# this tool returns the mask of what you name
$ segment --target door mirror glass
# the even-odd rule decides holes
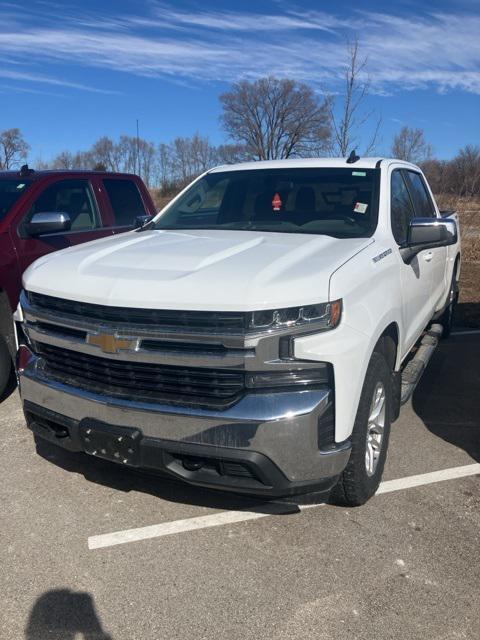
[[[429,248],[448,246],[457,243],[457,227],[454,220],[431,218],[413,218],[410,223],[408,232],[407,245],[413,248],[417,248],[421,250]]]
[[[56,233],[70,230],[71,226],[71,220],[69,214],[65,212],[40,212],[34,214],[26,225],[26,231],[28,235],[34,237],[46,234]]]

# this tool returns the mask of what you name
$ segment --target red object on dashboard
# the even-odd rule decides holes
[[[279,193],[275,193],[275,194],[272,200],[272,206],[274,211],[280,211],[280,210],[282,206],[282,201]]]

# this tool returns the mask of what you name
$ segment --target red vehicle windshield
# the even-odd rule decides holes
[[[0,179],[0,221],[6,216],[11,208],[26,190],[30,186],[31,182],[24,179]]]

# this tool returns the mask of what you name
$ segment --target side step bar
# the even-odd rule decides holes
[[[412,395],[433,353],[438,345],[440,339],[443,332],[443,327],[439,324],[432,324],[421,340],[420,344],[414,356],[408,363],[403,370],[401,376],[401,404],[406,403]]]

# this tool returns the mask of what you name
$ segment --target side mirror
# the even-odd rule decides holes
[[[46,234],[61,232],[70,230],[71,226],[71,220],[69,214],[64,212],[41,212],[34,214],[29,222],[25,226],[25,230],[28,235],[34,237]]]
[[[427,218],[413,218],[410,223],[407,236],[407,240],[405,244],[402,248],[402,256],[405,262],[410,262],[416,254],[424,250],[434,248],[447,246],[455,244],[458,238],[457,226],[455,220],[451,219]]]
[[[138,228],[142,227],[150,222],[153,218],[153,216],[149,215],[139,215],[135,217],[134,224],[134,228]]]

